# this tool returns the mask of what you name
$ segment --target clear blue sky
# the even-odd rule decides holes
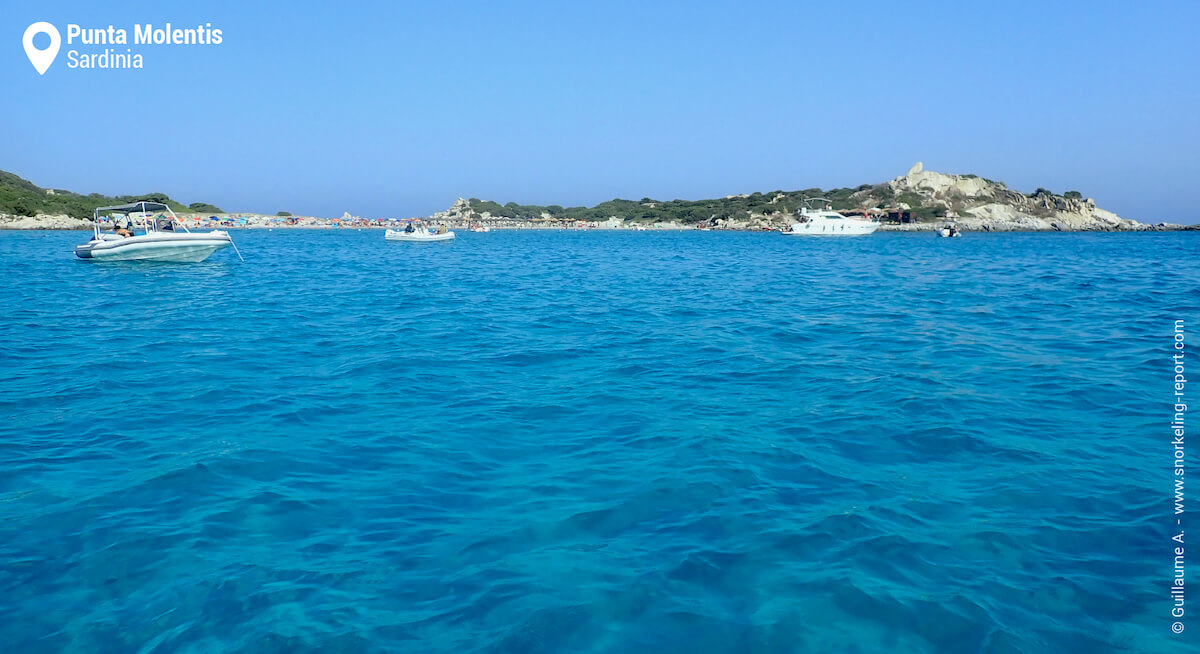
[[[228,210],[379,217],[423,215],[445,208],[459,196],[542,204],[589,205],[612,198],[694,199],[761,190],[848,186],[896,178],[918,159],[935,171],[980,174],[1024,191],[1076,189],[1127,218],[1192,222],[1200,220],[1193,191],[1200,179],[1200,38],[1200,2],[1108,3],[1011,3],[589,2],[186,3],[6,0],[1,19],[0,167],[45,186],[112,194],[163,191],[185,202],[210,201]],[[126,47],[145,55],[145,70],[69,70],[65,43],[52,69],[40,78],[25,56],[20,41],[27,25],[42,21],[91,27],[211,23],[225,35],[221,46]]]

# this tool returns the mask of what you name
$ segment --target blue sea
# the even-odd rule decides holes
[[[0,298],[0,641],[3,652],[500,652],[890,652],[1178,652],[1199,642],[1195,633],[1171,633],[1172,534],[1172,321],[1200,319],[1200,233],[967,235],[959,240],[905,233],[831,240],[785,238],[773,233],[541,232],[464,233],[452,244],[386,243],[381,231],[233,231],[246,263],[228,249],[199,264],[92,263],[73,258],[81,232],[0,232],[0,265],[8,281]],[[1200,614],[1200,584],[1187,608]]]

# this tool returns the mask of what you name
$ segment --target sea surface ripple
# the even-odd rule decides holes
[[[9,282],[0,300],[0,636],[5,652],[996,652],[1167,652],[1181,644],[1170,632],[1172,320],[1199,317],[1200,241],[1197,234],[969,234],[962,240],[891,234],[845,240],[791,239],[768,233],[468,232],[449,244],[388,243],[379,231],[234,231],[246,262],[225,250],[202,264],[100,264],[72,260],[82,233],[0,233],[0,264]]]

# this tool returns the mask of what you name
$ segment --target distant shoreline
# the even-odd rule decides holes
[[[527,226],[507,225],[488,226],[492,231],[543,231],[548,232],[571,231],[622,232],[650,231],[659,232],[777,232],[777,229],[718,227],[703,229],[688,226],[670,225],[568,227],[531,224]],[[340,224],[329,221],[290,225],[281,224],[208,225],[183,223],[191,230],[207,231],[212,229],[231,230],[272,231],[276,230],[341,231],[381,230],[402,228],[404,223],[378,224]],[[74,224],[64,224],[64,216],[19,217],[15,220],[7,220],[15,217],[0,216],[0,231],[89,231],[93,229],[92,222],[70,219]],[[1200,231],[1200,225],[1161,224],[1157,225],[1145,224],[1139,229],[1017,229],[999,230],[960,228],[965,233],[1123,233]],[[942,228],[944,223],[920,223],[916,224],[882,224],[878,231],[894,233],[932,233]],[[449,225],[452,230],[469,231],[465,225]],[[323,219],[310,219],[317,222]]]
[[[1187,231],[1200,229],[1200,225],[1183,225],[1164,222],[1144,223],[1105,210],[1076,190],[1056,194],[1041,187],[1029,195],[1008,188],[1005,184],[974,175],[952,175],[926,170],[919,161],[907,173],[888,182],[822,191],[817,188],[732,195],[704,200],[612,200],[589,207],[542,206],[459,198],[447,209],[423,218],[364,219],[346,212],[339,217],[294,216],[286,211],[270,214],[251,212],[226,212],[211,204],[195,203],[186,206],[158,193],[155,201],[165,203],[188,229],[370,229],[403,228],[411,219],[459,230],[480,224],[492,229],[553,230],[565,229],[642,230],[776,231],[794,222],[806,210],[835,208],[848,218],[881,220],[880,231],[905,232],[932,232],[954,223],[962,232],[1032,232]],[[0,230],[92,230],[92,213],[97,203],[123,204],[135,196],[105,197],[39,187],[12,174],[0,171],[0,196],[5,199],[0,217]]]

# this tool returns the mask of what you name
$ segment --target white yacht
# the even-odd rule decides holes
[[[96,208],[94,212],[94,236],[88,243],[76,246],[75,253],[79,258],[97,261],[133,261],[200,262],[218,250],[234,245],[228,232],[218,230],[203,232],[190,232],[165,203],[142,201],[130,204]],[[100,226],[101,214],[109,216],[114,225],[114,232],[102,232]],[[130,216],[137,216],[144,227],[144,234],[133,234],[134,221]]]
[[[795,222],[780,231],[785,235],[814,236],[841,236],[870,235],[879,228],[880,223],[865,217],[848,217],[832,210],[827,200],[817,198],[805,200]],[[812,209],[807,204],[820,202],[822,208]]]

